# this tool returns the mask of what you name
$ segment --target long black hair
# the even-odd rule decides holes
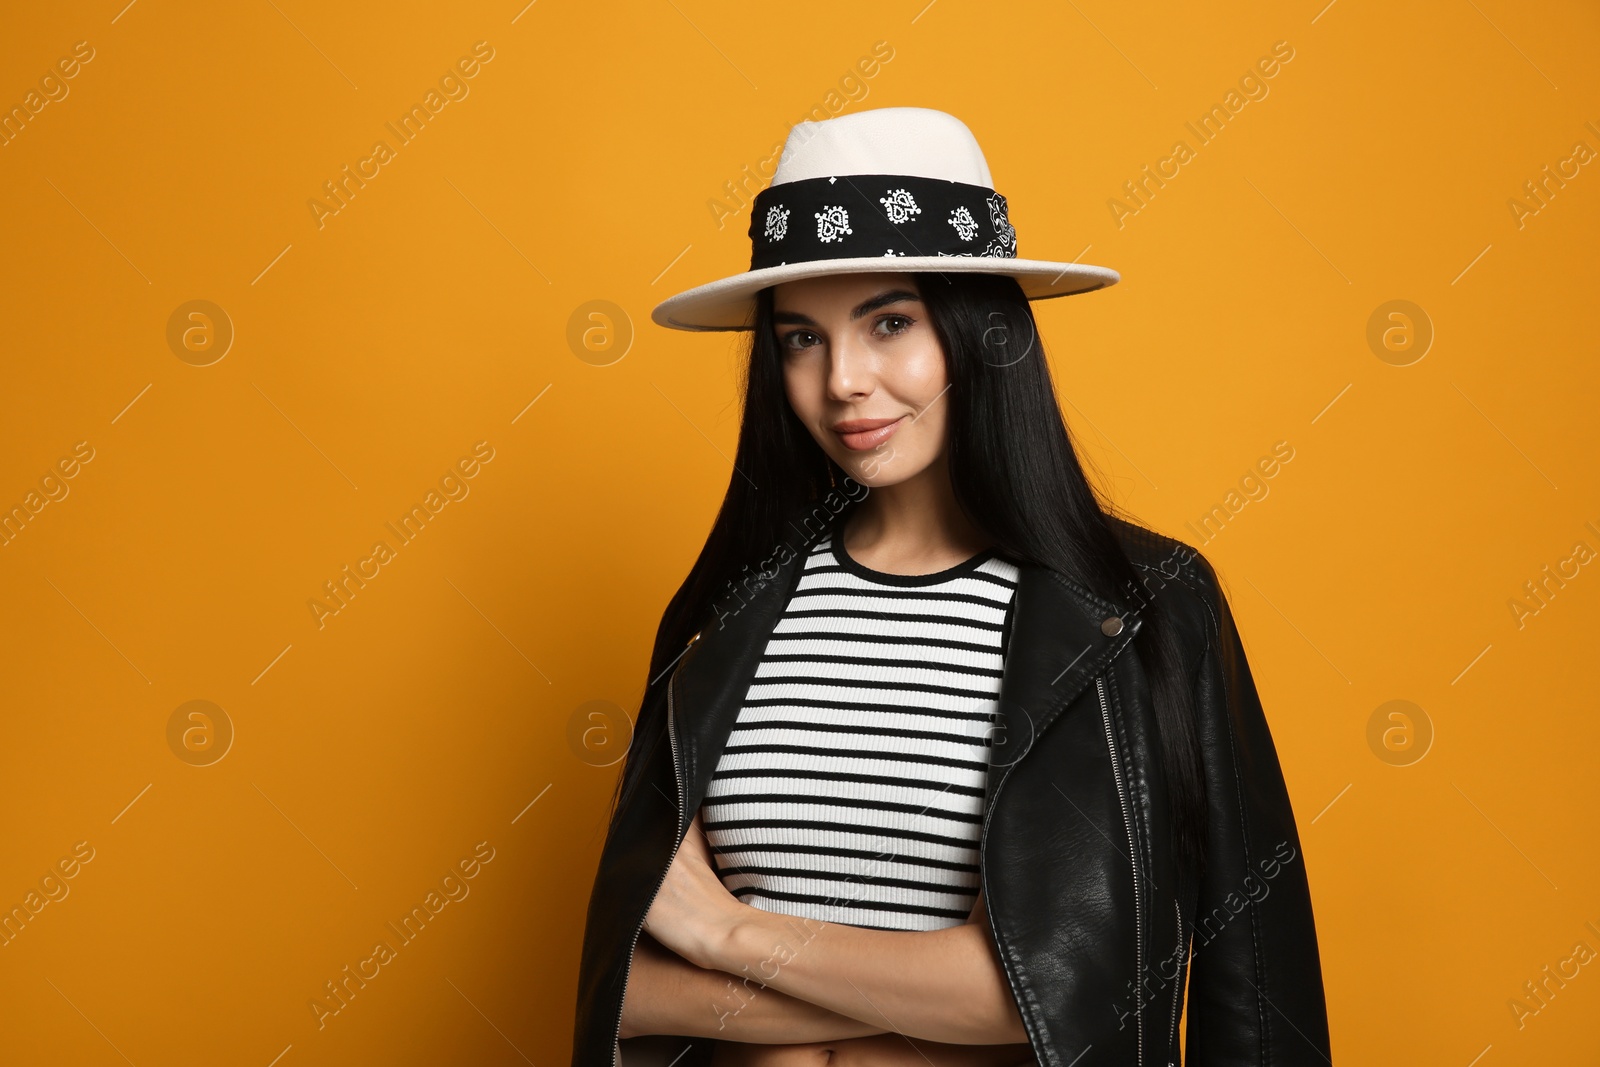
[[[1098,495],[1086,476],[1060,409],[1031,306],[1017,280],[1002,275],[938,272],[912,274],[946,357],[949,388],[938,402],[948,404],[948,466],[956,499],[970,522],[1004,555],[1051,568],[1107,599],[1129,603],[1130,591],[1144,589],[1112,526],[1136,522]],[[827,456],[792,410],[785,392],[780,351],[772,319],[773,291],[760,291],[741,385],[745,400],[730,485],[698,559],[663,613],[651,659],[646,695],[612,803],[612,817],[636,786],[646,749],[662,743],[665,704],[652,698],[693,635],[712,619],[714,606],[770,561],[777,546],[801,543],[867,492]],[[1156,596],[1137,607],[1144,624],[1134,641],[1152,686],[1179,868],[1202,871],[1205,849],[1205,786],[1190,690],[1164,597]]]

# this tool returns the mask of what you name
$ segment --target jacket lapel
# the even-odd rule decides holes
[[[999,712],[992,742],[985,808],[1012,767],[1024,757],[1049,725],[1129,643],[1140,627],[1139,619],[1043,565],[1021,563],[999,699]],[[809,544],[778,566],[771,578],[717,604],[716,619],[703,629],[675,672],[672,720],[682,794],[682,833],[704,799],[713,771],[735,722],[770,635],[800,575]]]
[[[992,739],[985,799],[985,811],[1009,771],[1032,750],[1040,735],[1134,637],[1142,621],[1048,567],[1021,562],[1000,693],[997,721]]]

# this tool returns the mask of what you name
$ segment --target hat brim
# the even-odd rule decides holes
[[[1113,269],[1093,265],[1007,258],[954,256],[883,256],[809,261],[750,271],[695,287],[664,300],[652,310],[651,320],[662,327],[690,331],[753,330],[754,298],[758,290],[784,282],[839,273],[875,273],[932,272],[1000,274],[1016,278],[1029,301],[1098,290],[1120,281],[1120,274]]]

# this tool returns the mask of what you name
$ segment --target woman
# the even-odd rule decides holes
[[[742,430],[727,497],[697,563],[665,611],[591,900],[580,975],[574,1063],[1009,1065],[1179,1062],[1178,1017],[1188,983],[1187,1055],[1196,1063],[1310,1063],[1328,1060],[1327,1022],[1309,891],[1288,795],[1230,612],[1209,564],[1191,548],[1108,513],[1086,479],[1062,421],[1028,301],[1100,288],[1117,280],[1106,268],[1016,259],[1014,232],[972,135],[951,115],[894,107],[796,127],[752,214],[752,270],[675,296],[656,309],[655,321],[682,329],[751,329]]]

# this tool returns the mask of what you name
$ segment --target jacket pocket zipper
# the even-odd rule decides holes
[[[679,769],[674,728],[674,688],[678,673],[687,661],[689,651],[701,636],[698,631],[691,639],[683,657],[669,679],[667,690],[667,729],[677,795],[677,821],[675,825],[676,842],[646,905],[646,914],[663,884],[683,839],[684,811],[683,785]],[[622,986],[624,1000],[634,951],[643,930],[644,915],[634,931],[625,963],[624,978]],[[619,1002],[613,1041],[614,1050],[613,1067],[622,1067],[620,1044],[621,1006]]]
[[[1142,1034],[1143,1015],[1138,1000],[1142,986],[1142,930],[1137,851],[1135,847],[1132,816],[1124,787],[1107,697],[1104,675],[1095,678],[1115,781],[1127,831],[1130,851],[1129,855],[1134,888],[1136,951],[1136,977],[1133,991],[1136,1026],[1137,1064],[1143,1065]]]
[[[1184,982],[1184,971],[1186,947],[1182,926],[1181,909],[1178,902],[1174,900],[1174,907],[1177,935],[1177,951],[1178,961],[1174,983],[1174,992],[1169,1043],[1169,1055],[1176,1057],[1169,1059],[1168,1067],[1176,1067],[1181,1057],[1177,1055],[1178,1041],[1177,1029],[1179,1017],[1180,995]]]

